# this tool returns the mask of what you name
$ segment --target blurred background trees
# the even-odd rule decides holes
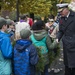
[[[62,2],[70,2],[70,0],[0,0],[0,14],[3,16],[4,16],[4,17],[8,15],[9,16],[10,15],[11,17],[14,16],[13,18],[15,18],[16,16],[15,16],[15,13],[17,9],[17,1],[18,1],[18,8],[19,8],[19,11],[17,12],[18,14],[32,13],[36,15],[40,15],[40,16],[48,16],[49,14],[54,14],[55,15],[57,14],[57,7],[56,7],[56,4],[58,4],[58,3],[62,3]],[[6,15],[4,15],[5,13],[3,13],[4,11],[6,12]],[[10,13],[11,11],[12,13]],[[14,14],[13,16],[12,14]],[[9,12],[9,15],[8,12]],[[12,16],[11,15],[12,15]]]

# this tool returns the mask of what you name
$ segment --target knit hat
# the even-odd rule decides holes
[[[22,39],[26,39],[31,35],[31,31],[28,29],[23,29],[20,31],[20,35]]]
[[[13,20],[7,19],[7,25],[15,25],[15,24]]]
[[[2,17],[0,17],[0,29],[1,29],[3,25],[7,25],[7,23],[6,19],[5,19]]]

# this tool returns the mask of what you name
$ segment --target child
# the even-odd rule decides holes
[[[33,41],[29,40],[29,37],[31,34],[30,30],[26,29],[23,29],[20,31],[20,35],[21,39],[17,40],[15,45],[14,48],[14,74],[17,75],[35,75],[35,65],[36,65],[38,61],[38,57],[36,49],[32,44],[32,42]]]
[[[8,32],[11,40],[12,43],[14,41],[15,37],[15,24],[13,20],[7,19],[7,26],[8,24],[7,34]]]
[[[30,29],[30,25],[27,23],[26,22],[26,18],[27,20],[26,15],[21,15],[20,17],[20,21],[16,23],[18,24],[15,25],[15,38],[16,40],[20,39],[20,31],[25,28],[26,29]]]
[[[50,35],[53,31],[55,27],[53,24],[54,24],[54,16],[52,15],[50,15],[48,19],[48,22],[46,23],[46,27],[48,30],[48,34]]]
[[[48,70],[49,65],[48,65],[50,60],[49,60],[48,56],[48,52],[55,48],[57,43],[56,42],[55,40],[52,44],[51,39],[48,35],[48,33],[45,29],[45,23],[41,20],[40,20],[35,23],[34,24],[32,27],[33,33],[31,36],[31,39],[34,45],[40,48],[41,48],[41,53],[43,56],[45,60],[43,61],[45,62],[44,65],[44,70],[42,74],[44,73],[44,75],[49,75]],[[38,75],[40,75],[39,73]],[[42,62],[42,64],[43,64],[43,63]],[[41,73],[41,72],[40,71],[40,73]]]
[[[7,30],[7,21],[5,19],[0,17],[0,75],[10,75],[12,72],[11,62],[12,54],[12,47],[9,36],[7,33],[4,32]]]

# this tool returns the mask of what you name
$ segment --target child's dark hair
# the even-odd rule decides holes
[[[22,15],[21,14],[20,19],[25,20],[26,16],[27,15]]]
[[[48,16],[48,18],[53,19],[54,19],[54,14],[53,16],[52,14]]]
[[[44,21],[40,20],[38,21],[37,22],[33,24],[32,29],[33,30],[41,30],[45,28],[45,24]]]

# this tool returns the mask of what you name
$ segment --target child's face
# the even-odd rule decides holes
[[[54,22],[54,20],[53,19],[49,19],[49,23],[51,26]]]
[[[9,26],[10,29],[14,29],[14,26],[12,25]]]
[[[54,21],[51,21],[49,22],[50,26],[53,25]]]

